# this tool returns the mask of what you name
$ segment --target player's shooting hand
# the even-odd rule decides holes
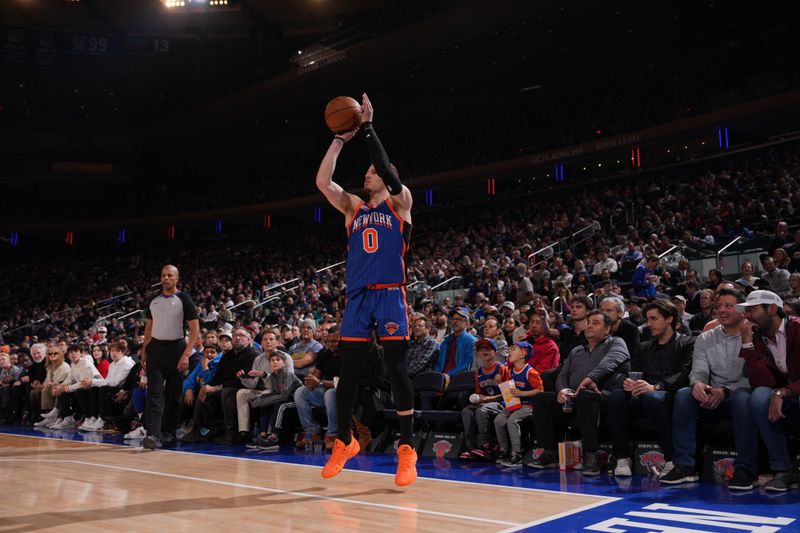
[[[362,93],[362,105],[361,122],[368,122],[373,120],[374,110],[372,105],[366,93]]]
[[[358,127],[353,130],[349,132],[341,133],[336,135],[336,138],[342,139],[343,142],[346,143],[351,139],[358,133],[359,129]]]

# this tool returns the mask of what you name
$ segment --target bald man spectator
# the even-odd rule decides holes
[[[791,291],[789,280],[790,280],[790,274],[788,270],[778,267],[774,258],[770,256],[766,256],[763,260],[765,271],[760,278],[769,283],[769,289],[783,298],[789,295]]]
[[[784,221],[780,221],[777,225],[775,234],[773,239],[770,243],[768,250],[770,256],[773,256],[776,249],[781,248],[790,243],[788,224]]]

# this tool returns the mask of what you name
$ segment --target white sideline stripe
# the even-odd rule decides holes
[[[181,479],[189,481],[209,483],[250,490],[297,496],[313,499],[331,501],[398,511],[404,511],[453,519],[461,521],[474,521],[519,528],[520,524],[516,523],[479,517],[455,514],[372,502],[300,492],[237,483],[197,477],[161,472],[75,460],[63,459],[0,459],[1,462],[36,463],[67,463],[104,468],[129,472]]]
[[[470,485],[477,485],[489,488],[497,487],[519,491],[523,491],[552,494],[567,494],[573,497],[597,499],[598,498],[605,499],[607,504],[618,500],[622,498],[606,496],[586,494],[574,492],[501,485],[420,476],[417,478],[435,482]],[[321,470],[321,466],[260,458],[240,457],[214,454],[196,451],[168,449],[160,449],[159,453],[163,452],[180,454],[199,455],[221,459],[227,459],[286,465]],[[99,445],[123,449],[140,450],[144,453],[156,453],[144,450],[138,447],[124,444],[106,443],[98,443],[83,441],[69,440],[53,437],[33,435],[23,435],[11,433],[5,433],[0,430],[0,435],[6,435],[14,437],[24,437],[37,439],[52,440],[83,445]],[[344,468],[345,471],[378,476],[393,476],[395,474],[348,468]]]
[[[612,497],[605,501],[601,501],[590,504],[574,509],[539,519],[523,524],[517,525],[501,531],[497,533],[512,533],[524,530],[531,527],[552,521],[575,514],[620,500],[621,498]]]

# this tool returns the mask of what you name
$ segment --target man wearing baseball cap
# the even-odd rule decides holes
[[[107,330],[106,326],[101,326],[97,328],[97,337],[93,344],[96,345],[102,345],[108,343],[107,334]]]
[[[673,295],[670,302],[677,308],[681,325],[681,333],[687,334],[691,331],[689,324],[694,315],[686,312],[687,299],[682,295]]]
[[[753,389],[750,398],[750,407],[762,438],[766,445],[771,468],[775,473],[774,478],[765,484],[765,490],[781,492],[800,487],[800,475],[793,469],[787,446],[785,428],[800,426],[800,408],[797,401],[800,391],[800,320],[787,318],[783,310],[783,301],[776,293],[766,290],[757,290],[750,293],[744,303],[736,306],[736,311],[744,315],[741,328],[742,342],[740,357],[744,359],[750,384]]]
[[[452,333],[446,336],[440,347],[439,354],[435,369],[437,371],[452,376],[461,372],[468,370],[473,361],[475,337],[466,331],[470,321],[470,315],[468,309],[461,307],[453,309],[450,313]]]

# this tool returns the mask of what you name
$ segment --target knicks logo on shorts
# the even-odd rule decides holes
[[[397,323],[393,322],[388,322],[384,327],[387,332],[391,335],[393,335],[398,331],[400,326]]]

